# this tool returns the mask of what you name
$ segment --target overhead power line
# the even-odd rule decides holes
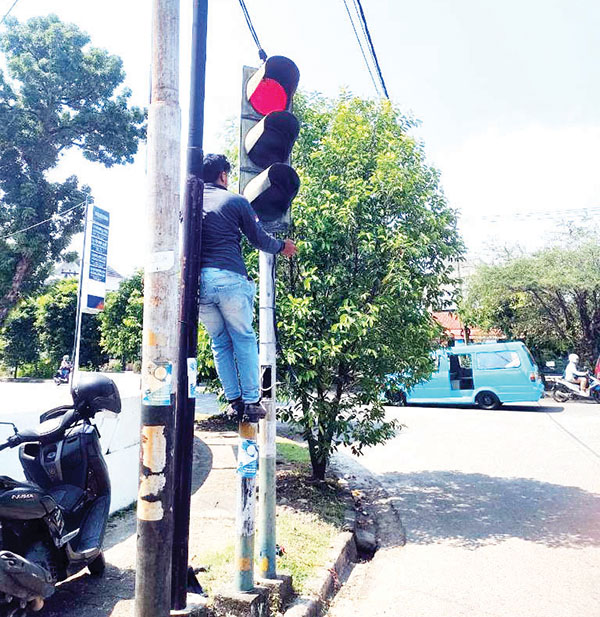
[[[23,233],[37,227],[52,221],[54,217],[51,217],[43,221],[37,223],[26,228],[11,233],[1,238],[0,237],[0,241],[6,240],[18,234]],[[84,201],[68,209],[56,214],[60,217],[84,205],[87,202]]]
[[[263,62],[267,59],[267,55],[260,43],[256,32],[253,25],[249,14],[244,0],[239,0],[240,5],[248,26],[250,32],[253,38],[258,50],[259,57]]]
[[[357,4],[362,23],[364,27],[364,31],[366,35],[369,45],[374,63],[386,98],[390,99],[388,93],[386,86],[379,63],[375,50],[366,19],[362,5],[361,0],[354,0]]]
[[[0,21],[0,25],[2,25],[13,9],[19,1],[20,0],[14,0],[13,4],[11,6],[1,19]]]
[[[379,89],[372,70],[364,50],[363,44],[360,38],[355,25],[352,15],[350,11],[346,0],[343,0],[353,31],[359,45],[360,50],[374,87],[377,94],[379,97]]]

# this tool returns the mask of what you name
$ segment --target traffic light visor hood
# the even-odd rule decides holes
[[[268,223],[275,221],[287,213],[293,200],[297,194],[300,186],[300,180],[294,169],[286,164],[277,163],[272,165],[248,183],[243,195],[249,200],[253,208],[261,221]]]
[[[294,62],[284,56],[271,56],[265,62],[247,82],[246,94],[248,102],[257,113],[265,115],[275,111],[288,110],[299,81],[299,71]]]
[[[277,162],[282,162],[287,160],[291,153],[294,143],[298,136],[300,127],[298,119],[292,114],[286,111],[271,113],[264,118],[247,133],[244,142],[245,149],[250,159],[255,165],[265,168]]]

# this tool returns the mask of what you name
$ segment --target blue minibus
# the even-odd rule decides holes
[[[410,403],[475,404],[484,409],[494,409],[505,403],[537,401],[543,396],[544,388],[537,365],[527,347],[521,342],[501,342],[497,343],[463,344],[437,350],[434,357],[435,369],[429,379],[400,394],[388,393],[388,398]],[[394,376],[394,382],[400,380],[400,376]]]

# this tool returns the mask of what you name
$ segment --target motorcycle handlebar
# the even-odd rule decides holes
[[[25,430],[11,436],[2,444],[0,444],[0,451],[9,448],[13,448],[23,443],[33,443],[38,442],[44,444],[61,438],[67,429],[81,419],[80,414],[74,410],[69,410],[63,415],[59,424],[48,432],[40,433],[34,430]]]

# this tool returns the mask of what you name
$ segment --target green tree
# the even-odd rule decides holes
[[[144,111],[128,105],[130,90],[119,88],[125,78],[121,60],[105,51],[91,46],[89,37],[74,25],[62,23],[55,15],[36,17],[24,23],[9,18],[6,32],[0,36],[0,47],[7,60],[8,76],[0,72],[0,316],[0,325],[20,297],[34,292],[42,285],[52,264],[68,246],[73,234],[81,230],[83,208],[76,208],[91,194],[87,186],[80,187],[76,177],[72,176],[63,182],[50,182],[46,174],[57,165],[62,154],[70,148],[79,149],[85,158],[109,166],[131,162],[144,132]]]
[[[481,265],[468,281],[468,289],[460,311],[468,323],[488,328],[499,327],[510,337],[522,339],[541,362],[561,354],[576,352],[591,365],[600,352],[600,246],[594,240],[586,240],[569,248],[550,247],[531,255],[516,257],[495,265]]]
[[[54,363],[57,367],[63,355],[70,355],[73,348],[75,331],[75,320],[77,305],[77,293],[78,283],[77,279],[64,279],[50,285],[44,294],[37,299],[37,328],[40,335],[41,349],[45,356]],[[108,360],[107,355],[102,352],[100,345],[100,325],[97,315],[82,314],[82,327],[80,349],[80,366],[88,366],[92,368],[98,368]]]
[[[37,313],[37,307],[33,301],[25,301],[13,309],[5,322],[2,333],[2,350],[1,355],[5,364],[14,368],[14,378],[18,377],[18,369],[23,364],[36,362],[39,354],[39,345],[36,325]]]
[[[141,270],[130,278],[122,281],[117,291],[107,294],[104,312],[99,314],[101,326],[101,343],[102,349],[113,357],[120,359],[124,370],[126,363],[141,359],[143,320],[143,278]]]

